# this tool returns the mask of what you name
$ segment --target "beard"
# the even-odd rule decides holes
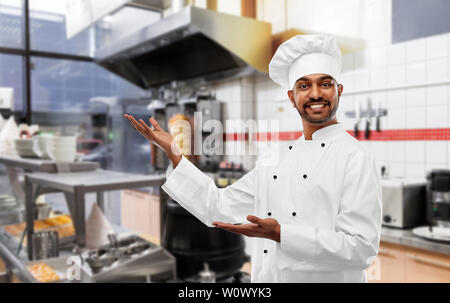
[[[333,107],[331,107],[331,103],[327,100],[320,100],[327,102],[327,103],[330,108],[328,115],[322,118],[315,118],[310,115],[305,111],[307,110],[300,111],[296,105],[296,107],[298,112],[302,119],[307,121],[308,123],[313,124],[322,124],[326,123],[330,121],[335,117],[338,107],[339,101],[339,96],[338,99],[336,103],[335,103]],[[313,104],[316,102],[320,102],[318,101],[312,101],[307,103]]]

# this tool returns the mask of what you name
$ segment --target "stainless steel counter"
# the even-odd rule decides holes
[[[400,229],[388,227],[382,227],[381,237],[381,241],[396,244],[402,245],[425,250],[438,253],[450,255],[450,244],[442,242],[437,242],[421,238],[417,236],[412,233],[412,229]]]
[[[26,249],[21,249],[19,254],[18,251],[19,244],[17,240],[10,236],[4,231],[0,229],[0,259],[2,259],[7,268],[8,274],[14,274],[21,282],[28,283],[32,283],[37,282],[27,268],[27,264],[30,264],[34,261],[29,261],[27,256]],[[60,249],[58,258],[54,258],[45,260],[53,266],[55,261],[58,263],[62,263],[57,270],[65,272],[72,265],[66,261],[70,257],[76,257],[76,254],[72,251],[72,247],[71,246]],[[114,232],[118,234],[134,234],[138,235],[138,233],[133,232],[120,226],[112,224]],[[80,282],[78,281],[73,281],[65,280],[62,282]]]

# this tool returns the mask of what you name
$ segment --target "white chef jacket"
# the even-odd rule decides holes
[[[374,159],[357,140],[347,133],[340,123],[314,131],[311,140],[305,140],[303,135],[290,146],[285,146],[279,153],[278,161],[271,164],[258,160],[254,169],[231,185],[224,188],[217,188],[213,180],[202,172],[184,157],[174,170],[170,164],[166,174],[167,178],[162,187],[171,197],[209,227],[213,227],[212,222],[217,221],[228,223],[248,222],[245,217],[250,214],[263,218],[275,218],[280,224],[280,242],[262,238],[255,238],[251,255],[252,269],[251,278],[252,282],[367,282],[365,270],[375,260],[379,246],[382,213],[381,186]]]

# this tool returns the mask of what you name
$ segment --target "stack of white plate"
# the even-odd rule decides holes
[[[51,159],[57,162],[74,162],[76,155],[76,136],[56,136],[52,138],[51,144],[47,145],[47,152]]]
[[[15,139],[15,148],[17,152],[20,157],[29,158],[37,158],[38,156],[35,152],[33,147],[34,143],[32,139]]]

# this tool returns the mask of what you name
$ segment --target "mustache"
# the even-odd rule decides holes
[[[314,104],[319,103],[324,103],[328,105],[330,105],[330,101],[326,100],[322,98],[317,98],[319,99],[311,99],[303,105],[305,106],[303,107],[307,107]]]

